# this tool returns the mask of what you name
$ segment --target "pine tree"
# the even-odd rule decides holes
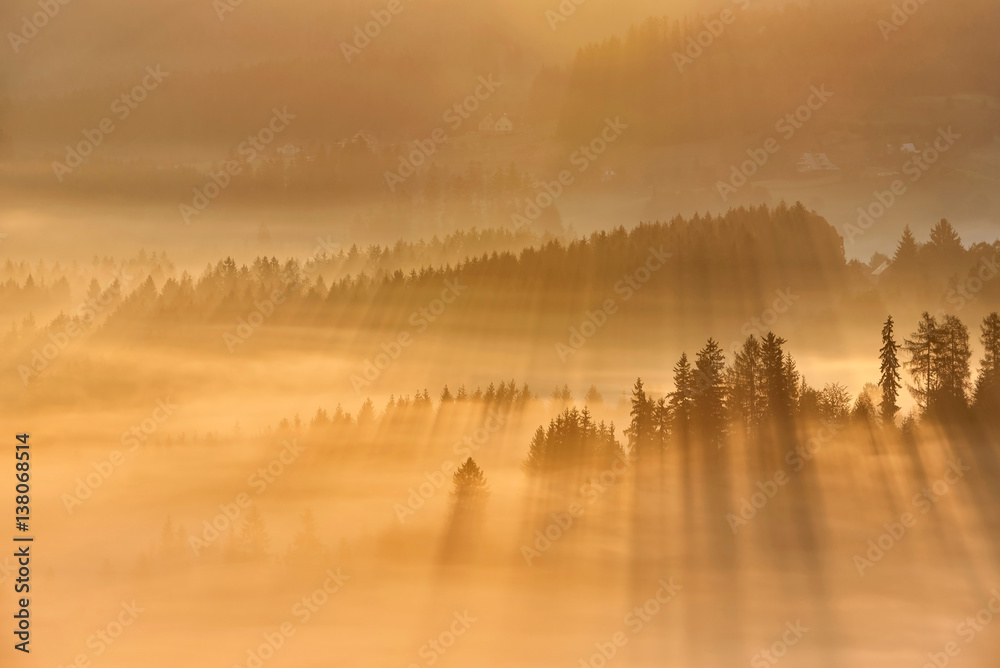
[[[875,405],[868,390],[873,386],[868,385],[858,396],[852,411],[852,418],[857,421],[866,424],[874,422],[876,418],[876,412]]]
[[[933,249],[944,255],[953,255],[957,253],[961,253],[964,249],[962,245],[961,239],[953,227],[946,219],[943,219],[932,228],[930,235],[930,244]]]
[[[893,258],[893,264],[903,268],[909,268],[916,262],[919,249],[919,245],[916,241],[908,225],[904,229]]]
[[[671,433],[685,440],[689,433],[692,416],[694,397],[694,375],[686,354],[682,353],[680,358],[673,368],[674,391],[669,394],[668,410],[671,421]]]
[[[1000,406],[1000,315],[994,311],[986,317],[981,326],[981,335],[980,340],[983,346],[984,352],[976,382],[974,396],[975,407],[983,412],[992,411]]]
[[[937,357],[939,369],[938,395],[937,400],[941,402],[950,410],[963,409],[968,407],[968,395],[971,377],[970,365],[971,353],[968,330],[958,317],[946,314],[939,329]]]
[[[933,398],[938,382],[938,368],[936,356],[939,349],[940,330],[936,319],[927,312],[923,312],[917,331],[913,333],[911,339],[904,340],[904,349],[909,355],[909,359],[905,364],[907,369],[914,378],[914,385],[908,387],[923,412],[927,412],[933,402]]]
[[[308,575],[315,572],[319,572],[328,567],[330,552],[318,537],[315,518],[311,510],[306,510],[300,518],[301,526],[294,536],[285,558],[286,565],[295,573],[302,575]]]
[[[586,406],[599,406],[603,403],[603,399],[596,386],[597,385],[591,385],[585,397]]]
[[[270,540],[262,514],[257,506],[253,505],[247,514],[246,518],[239,526],[236,532],[233,558],[238,561],[262,561],[268,558],[270,546]]]
[[[541,470],[546,462],[546,435],[545,430],[541,425],[536,430],[529,447],[529,453],[522,466],[525,470],[531,472]]]
[[[631,423],[624,433],[628,436],[631,455],[638,457],[654,444],[656,432],[655,402],[646,395],[641,378],[638,378],[633,388],[630,413]]]
[[[735,355],[729,384],[730,408],[734,416],[743,421],[748,436],[755,436],[765,418],[767,399],[764,384],[760,344],[756,336],[750,335],[745,341],[740,351]]]
[[[767,411],[770,416],[779,420],[788,418],[791,413],[789,389],[786,385],[786,378],[784,366],[784,354],[782,347],[786,342],[784,338],[777,337],[773,332],[769,332],[762,338],[761,349],[761,365],[764,381],[767,405]]]
[[[884,325],[882,332],[882,347],[880,351],[881,373],[879,384],[882,395],[880,406],[881,419],[887,424],[894,423],[896,413],[900,410],[897,401],[902,378],[899,373],[898,346],[894,339],[893,320],[889,315]]]
[[[706,345],[697,355],[695,366],[694,416],[697,423],[709,443],[721,447],[722,441],[725,431],[725,359],[722,349],[714,339],[709,339]]]
[[[466,461],[453,475],[453,487],[451,498],[456,512],[467,514],[478,513],[484,509],[489,496],[490,492],[484,473],[470,456]]]
[[[656,444],[661,450],[667,447],[671,433],[670,428],[670,418],[669,407],[665,398],[660,398],[656,403],[654,409],[654,415],[656,439]]]
[[[793,412],[798,410],[800,398],[800,375],[791,353],[786,353],[784,364],[784,372],[786,387],[788,392],[789,406]]]

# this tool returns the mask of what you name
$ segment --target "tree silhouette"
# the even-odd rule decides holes
[[[457,513],[473,515],[479,513],[484,509],[490,495],[490,491],[484,473],[470,456],[466,461],[453,475],[453,489],[451,493],[451,499]]]
[[[905,339],[903,348],[909,355],[909,360],[905,363],[907,369],[914,378],[914,384],[908,388],[916,400],[922,411],[926,413],[932,402],[934,393],[938,380],[937,355],[940,335],[938,323],[928,312],[924,312],[916,330],[909,339]]]
[[[720,447],[725,431],[725,399],[726,395],[725,378],[725,359],[722,349],[716,341],[710,338],[705,347],[696,355],[695,374],[694,414],[696,423],[708,443]]]
[[[270,539],[261,513],[257,506],[253,505],[248,512],[245,519],[239,524],[236,530],[230,556],[234,561],[264,561],[268,559],[270,547]]]
[[[981,328],[981,341],[984,351],[978,375],[976,381],[974,395],[974,404],[979,412],[995,418],[993,411],[1000,406],[1000,315],[994,311],[984,319]]]
[[[315,518],[311,510],[306,510],[300,518],[300,526],[294,536],[285,558],[286,564],[293,573],[304,575],[309,575],[327,568],[330,560],[330,554],[328,549],[318,537]]]
[[[767,407],[767,397],[763,375],[760,343],[756,336],[750,335],[745,341],[740,351],[736,353],[730,372],[730,408],[735,418],[742,420],[748,437],[756,437],[765,418]]]
[[[955,410],[967,408],[971,377],[970,365],[971,353],[968,330],[958,317],[951,315],[945,315],[938,332],[937,342],[938,348],[935,354],[939,368],[935,399],[944,409]]]
[[[683,441],[687,440],[690,430],[694,406],[695,380],[693,371],[687,357],[686,353],[683,353],[673,369],[674,390],[669,395],[668,409],[671,422],[671,433]]]
[[[880,413],[883,421],[887,424],[894,423],[896,413],[900,410],[897,402],[899,390],[901,386],[901,377],[899,373],[898,346],[894,338],[892,317],[888,316],[882,331],[882,347],[880,351],[880,364],[881,374],[879,385],[881,392]]]
[[[630,417],[631,415],[631,422],[625,433],[628,439],[630,453],[635,457],[639,457],[652,449],[657,440],[656,436],[657,426],[660,421],[656,414],[656,403],[646,395],[641,378],[637,378],[632,393]]]

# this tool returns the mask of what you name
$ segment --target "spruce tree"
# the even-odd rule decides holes
[[[986,317],[981,326],[981,335],[980,340],[983,346],[984,352],[976,382],[974,394],[974,402],[977,409],[983,411],[987,411],[997,408],[1000,397],[1000,315],[994,311]]]
[[[908,225],[904,229],[893,258],[893,264],[898,265],[903,268],[908,268],[916,262],[919,248],[919,244],[916,241]]]
[[[767,400],[767,409],[771,418],[784,419],[790,416],[790,393],[786,383],[786,379],[782,346],[786,343],[785,339],[778,337],[772,332],[768,332],[762,339],[761,348],[761,362]]]
[[[734,357],[730,383],[730,407],[734,416],[743,421],[748,436],[754,437],[764,419],[766,408],[766,395],[763,377],[760,342],[751,334],[745,341],[741,349]]]
[[[695,369],[694,416],[707,441],[720,448],[725,431],[725,359],[722,349],[714,339],[709,339],[706,345],[697,355]]]
[[[470,456],[466,461],[453,475],[453,488],[451,496],[457,513],[475,513],[480,511],[484,508],[490,493],[484,473]]]
[[[894,339],[893,320],[890,314],[887,319],[882,330],[882,347],[880,351],[880,357],[881,375],[879,385],[881,392],[880,412],[883,420],[886,424],[894,423],[895,415],[900,409],[897,402],[901,381],[901,377],[899,373],[898,346]]]
[[[953,410],[967,408],[971,376],[970,366],[971,352],[968,330],[958,317],[951,315],[945,315],[939,329],[937,357],[939,369],[938,395],[937,399],[945,404],[948,409]]]
[[[687,357],[686,353],[682,353],[680,358],[673,368],[674,391],[669,394],[668,410],[671,422],[671,430],[672,434],[682,439],[686,439],[689,433],[692,416],[694,397],[694,374]]]
[[[646,395],[641,378],[638,378],[633,388],[630,413],[631,419],[630,425],[625,432],[629,440],[630,453],[634,456],[638,456],[649,449],[654,442],[656,429],[655,402]]]
[[[931,407],[939,379],[937,356],[940,334],[939,326],[935,318],[928,313],[924,312],[918,325],[918,329],[912,334],[912,338],[904,340],[904,350],[910,355],[905,366],[914,378],[914,384],[908,387],[923,412],[927,412]]]

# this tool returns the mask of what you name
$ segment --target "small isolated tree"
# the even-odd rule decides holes
[[[603,400],[602,396],[595,385],[591,385],[585,397],[585,402],[587,406],[593,407],[597,407],[603,404]]]
[[[880,413],[883,421],[887,424],[894,423],[896,413],[900,410],[897,402],[899,390],[901,386],[901,377],[899,373],[898,346],[894,338],[893,325],[893,318],[889,316],[884,325],[882,332],[882,347],[880,351],[880,361],[881,375],[879,385],[882,394],[880,406]]]
[[[466,461],[453,475],[453,488],[451,496],[456,513],[465,514],[473,514],[481,512],[485,507],[490,494],[489,486],[481,469],[470,456]]]

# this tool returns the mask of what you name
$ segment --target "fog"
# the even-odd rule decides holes
[[[2,466],[17,540],[0,551],[1,666],[96,667],[524,666],[993,667],[1000,653],[997,493],[1000,476],[1000,302],[998,5],[982,0],[929,3],[734,0],[289,2],[217,0],[57,2],[17,0],[0,9],[6,41],[0,60],[0,421],[12,455]],[[14,553],[30,544],[29,576]]]

